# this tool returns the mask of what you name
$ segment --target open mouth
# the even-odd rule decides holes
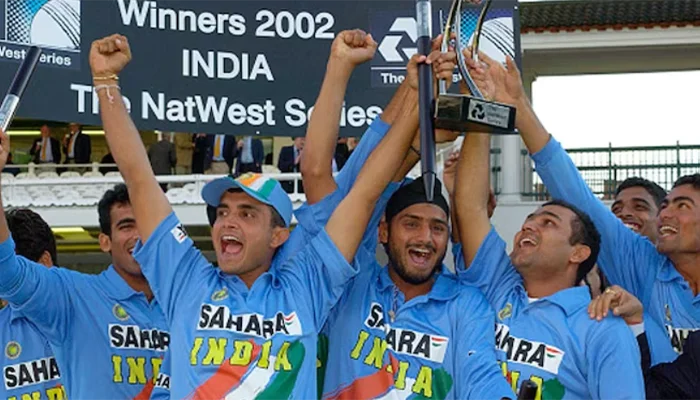
[[[641,229],[641,225],[631,222],[624,222],[624,225],[628,228],[638,233]]]
[[[413,263],[419,266],[425,266],[432,253],[430,250],[422,248],[410,248],[408,252],[410,258]]]
[[[240,254],[243,249],[243,244],[241,240],[237,237],[232,235],[222,235],[220,242],[223,255],[230,255],[234,256]]]
[[[678,233],[678,230],[674,227],[668,225],[664,225],[659,228],[660,237],[668,237],[674,235]]]
[[[537,241],[531,238],[527,237],[520,240],[519,245],[521,248],[536,247],[537,245]]]

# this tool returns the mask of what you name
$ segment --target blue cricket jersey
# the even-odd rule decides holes
[[[160,224],[145,244],[138,243],[134,253],[163,309],[172,333],[170,360],[170,388],[172,398],[204,399],[215,398],[314,398],[316,394],[316,356],[317,336],[330,310],[341,295],[348,281],[357,273],[357,269],[346,261],[324,230],[287,263],[263,273],[249,289],[237,276],[225,274],[206,260],[185,231],[175,214],[171,213]]]
[[[3,383],[0,387],[0,400],[22,400],[26,399],[35,400],[63,400],[67,399],[65,389],[62,383],[58,365],[48,341],[32,323],[15,311],[9,305],[0,310],[0,343],[2,352],[2,377]]]
[[[14,242],[11,237],[0,245],[0,297],[6,299],[13,307],[34,324],[39,331],[50,341],[69,399],[148,399],[163,356],[170,342],[162,312],[157,302],[153,301],[149,303],[144,294],[133,290],[117,273],[112,265],[100,275],[84,274],[62,268],[48,268],[15,254]]]
[[[584,286],[562,290],[550,296],[530,302],[521,277],[512,264],[506,250],[506,244],[492,228],[479,249],[470,267],[466,269],[461,245],[454,245],[455,263],[460,279],[481,289],[497,313],[496,346],[503,361],[502,368],[514,391],[518,390],[521,382],[529,378],[538,386],[537,399],[547,400],[574,399],[644,399],[645,395],[640,353],[635,337],[621,318],[610,316],[598,322],[589,317],[587,308],[591,300],[588,288]]]
[[[294,256],[320,232],[344,197],[348,194],[362,167],[371,153],[385,136],[390,126],[377,117],[368,128],[349,159],[341,170],[335,177],[337,189],[317,203],[311,205],[305,202],[294,212],[299,224],[292,231],[288,239],[279,250],[273,261],[271,268],[282,266],[289,259]],[[372,216],[361,245],[371,251],[375,251],[377,240],[377,227],[385,204],[399,185],[391,183],[380,199]],[[151,396],[152,400],[169,399],[170,378],[169,373],[170,368],[168,363],[169,356],[167,354]]]
[[[483,295],[476,289],[459,284],[454,277],[437,273],[434,285],[428,294],[416,297],[405,303],[402,292],[396,288],[388,273],[388,267],[381,267],[374,259],[374,253],[367,253],[362,263],[370,263],[353,281],[329,318],[323,333],[328,336],[328,355],[322,398],[327,399],[369,399],[390,398],[413,399],[496,399],[516,397],[498,367],[494,343],[494,314]],[[395,310],[395,321],[391,321],[391,310]]]
[[[648,330],[647,334],[652,353],[652,364],[672,361],[677,355],[672,352],[669,342],[678,353],[682,352],[682,344],[690,332],[700,328],[700,295],[694,296],[691,288],[674,266],[668,257],[659,253],[654,244],[644,237],[627,228],[592,192],[586,184],[572,160],[558,142],[552,137],[546,146],[531,158],[535,161],[536,169],[553,198],[562,199],[571,203],[589,215],[600,232],[602,238],[598,264],[611,282],[625,288],[640,300],[652,321],[645,320],[645,325],[653,322],[666,328],[667,336],[660,328],[651,326]]]

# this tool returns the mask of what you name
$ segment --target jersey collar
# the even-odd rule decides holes
[[[563,309],[567,316],[571,316],[582,308],[587,307],[591,301],[589,289],[587,286],[580,286],[578,287],[574,287],[557,292],[550,296],[542,298],[538,301],[531,304],[534,306],[542,302],[542,301],[554,304]]]
[[[122,301],[134,296],[143,294],[132,289],[116,271],[113,265],[111,265],[104,272],[99,275],[101,285],[108,294],[115,300]]]
[[[666,258],[663,263],[657,274],[657,279],[661,281],[666,283],[678,280],[685,282],[685,280],[682,276],[676,269],[670,259]]]
[[[435,273],[435,282],[431,290],[427,295],[427,299],[441,301],[446,301],[456,297],[459,293],[459,283],[453,277],[440,273]],[[390,276],[388,271],[390,267],[386,265],[382,268],[380,268],[378,279],[378,287],[380,291],[384,291],[393,287],[394,283]],[[446,268],[444,264],[442,265],[443,270]]]

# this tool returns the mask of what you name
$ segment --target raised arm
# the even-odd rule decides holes
[[[368,159],[347,197],[342,201],[332,215],[326,227],[327,233],[341,252],[348,260],[352,260],[362,238],[376,201],[393,176],[408,150],[418,125],[417,63],[426,62],[434,65],[434,72],[448,57],[437,51],[430,54],[428,58],[418,55],[413,56],[407,67],[407,80],[412,90],[407,97],[401,112],[389,132]]]
[[[466,135],[462,148],[457,168],[455,186],[455,204],[458,228],[465,258],[465,266],[468,268],[491,228],[488,212],[490,186],[489,181],[489,167],[490,135],[471,133]]]
[[[611,282],[624,287],[645,303],[651,290],[652,280],[647,279],[647,274],[654,274],[649,265],[661,265],[660,256],[652,243],[638,235],[624,225],[596,195],[591,191],[574,163],[558,142],[548,134],[535,113],[524,91],[520,74],[514,62],[508,58],[507,68],[482,54],[480,58],[488,67],[476,64],[467,53],[467,62],[478,85],[487,85],[495,101],[516,106],[516,126],[534,161],[536,170],[552,197],[569,202],[590,216],[601,234],[602,239],[598,264]]]
[[[301,160],[301,170],[307,202],[313,204],[319,201],[336,189],[336,183],[333,177],[331,166],[338,136],[341,111],[349,79],[355,67],[371,59],[375,53],[377,44],[370,35],[360,30],[352,30],[340,32],[333,42],[324,80],[307,128],[304,155]]]
[[[126,37],[119,35],[113,35],[92,43],[89,59],[96,91],[98,95],[101,117],[108,145],[121,174],[129,190],[130,200],[134,211],[141,240],[145,243],[156,228],[173,210],[155,178],[142,140],[124,104],[118,85],[118,75],[131,59],[131,51]]]

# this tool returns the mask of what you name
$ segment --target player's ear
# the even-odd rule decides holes
[[[105,253],[110,253],[111,251],[111,238],[107,235],[103,233],[99,233],[98,239],[101,251]]]
[[[378,238],[380,243],[384,244],[388,243],[388,225],[384,217],[382,217],[382,219],[379,225],[378,230]]]
[[[54,266],[54,261],[48,251],[44,251],[40,258],[39,257],[38,263],[45,266],[50,268],[50,267]]]

